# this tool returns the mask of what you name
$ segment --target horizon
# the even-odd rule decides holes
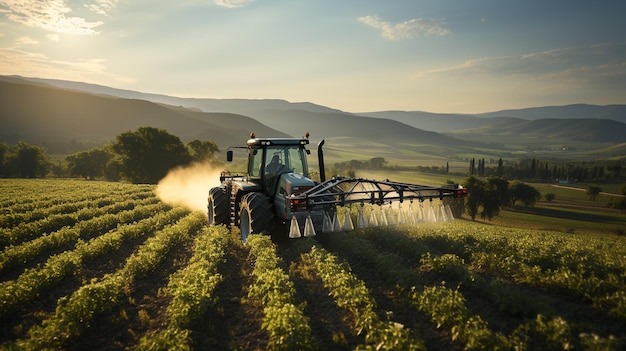
[[[601,4],[560,0],[548,3],[537,1],[504,4],[496,0],[485,0],[469,3],[459,0],[442,3],[437,1],[380,3],[374,1],[316,2],[279,2],[272,0],[217,0],[206,2],[187,0],[175,3],[127,2],[116,0],[70,1],[0,0],[0,74],[73,81],[151,94],[159,94],[184,98],[282,100],[295,103],[306,102],[354,113],[384,111],[419,111],[437,113],[475,114],[538,107],[584,104],[605,106],[626,104],[626,25],[621,18],[626,9],[626,2],[606,1]]]
[[[311,104],[325,108],[337,110],[343,113],[355,114],[380,113],[391,113],[395,112],[404,113],[423,113],[447,115],[467,115],[474,116],[504,112],[509,111],[517,111],[534,109],[555,108],[559,108],[573,106],[593,106],[598,107],[621,106],[626,106],[626,103],[618,104],[591,104],[584,102],[578,102],[562,105],[531,106],[515,108],[504,108],[499,110],[475,112],[475,113],[447,111],[448,112],[437,112],[421,110],[401,110],[395,109],[371,111],[358,111],[354,112],[341,110],[332,106],[321,105],[310,101],[291,101],[279,98],[253,98],[249,99],[241,98],[224,98],[190,97],[185,97],[127,89],[123,89],[110,86],[92,83],[51,78],[31,77],[26,77],[18,75],[0,75],[0,77],[10,77],[24,80],[28,82],[35,81],[55,81],[88,85],[95,86],[99,88],[117,90],[138,94],[155,95],[178,99],[217,100],[236,100],[259,101],[282,101],[291,104]],[[74,88],[68,88],[61,86],[64,84],[56,85],[50,84],[51,87],[55,88],[72,90]],[[78,92],[90,93],[88,91],[77,88]],[[181,106],[184,108],[197,108],[193,106]],[[212,111],[203,111],[204,112],[214,112]],[[146,101],[153,101],[146,99]]]

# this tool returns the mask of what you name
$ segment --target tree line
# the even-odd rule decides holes
[[[469,175],[482,177],[493,176],[502,177],[508,179],[521,179],[547,181],[551,182],[558,181],[621,181],[626,180],[626,173],[621,161],[608,161],[604,160],[596,161],[582,161],[578,162],[568,161],[546,161],[533,158],[524,158],[517,161],[503,161],[501,157],[497,161],[492,159],[487,162],[493,166],[486,166],[486,161],[484,157],[478,159],[473,158],[469,160]]]
[[[126,180],[135,183],[156,183],[167,174],[170,169],[193,162],[202,162],[219,163],[214,156],[219,152],[219,148],[215,142],[195,140],[185,144],[176,136],[169,133],[165,130],[152,127],[141,127],[137,130],[125,132],[117,136],[115,142],[100,148],[95,148],[70,154],[65,158],[63,163],[53,163],[47,153],[45,148],[23,142],[10,146],[4,142],[0,143],[0,177],[40,178],[50,175],[58,177],[67,176],[77,176],[87,179],[101,178],[112,181]]]

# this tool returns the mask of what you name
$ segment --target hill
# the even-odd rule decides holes
[[[354,114],[306,102],[294,103],[277,99],[248,100],[244,99],[206,99],[182,98],[137,92],[77,82],[9,76],[0,76],[2,84],[0,138],[10,142],[22,140],[49,145],[60,140],[97,140],[102,143],[110,140],[121,132],[148,125],[166,129],[186,140],[197,139],[215,140],[220,147],[242,144],[252,130],[259,136],[300,136],[309,131],[313,142],[327,138],[328,156],[332,159],[365,159],[373,157],[384,157],[397,163],[414,162],[418,160],[435,159],[437,164],[450,159],[466,159],[478,154],[493,156],[538,150],[558,150],[565,145],[579,152],[578,158],[589,158],[593,150],[608,150],[612,145],[626,142],[625,105],[596,106],[584,104],[499,111],[475,115],[465,114],[443,114],[415,111],[385,111]]]
[[[460,130],[479,128],[493,124],[497,120],[490,118],[483,118],[478,116],[466,114],[445,114],[416,111],[381,111],[379,112],[373,112],[359,113],[359,115],[377,118],[386,118],[399,121],[415,127],[430,131],[442,133],[452,132]],[[509,120],[515,122],[519,118],[510,118]],[[506,122],[505,118],[497,121]]]
[[[295,105],[306,109],[295,109],[287,102],[277,100],[257,101],[231,100],[230,103],[245,109],[254,107],[256,112],[250,117],[228,112],[203,112],[193,109],[136,99],[102,95],[66,88],[53,87],[42,82],[32,82],[13,77],[0,80],[0,113],[5,116],[0,123],[0,139],[11,142],[22,140],[38,144],[70,140],[97,140],[103,143],[112,139],[121,132],[148,125],[165,129],[187,141],[195,138],[213,140],[221,147],[242,144],[252,130],[259,136],[301,136],[308,130],[315,139],[337,139],[333,146],[338,151],[364,149],[373,152],[362,154],[363,159],[385,155],[390,156],[405,148],[436,154],[441,153],[431,145],[444,145],[448,147],[470,147],[479,143],[463,141],[436,133],[417,129],[397,121],[359,116],[306,104]],[[99,91],[112,91],[100,86]],[[283,109],[287,103],[292,109]]]
[[[99,85],[61,80],[18,77],[12,77],[31,82],[69,89],[99,94],[131,99],[139,99],[171,105],[197,109],[207,112],[226,112],[250,116],[256,111],[268,109],[273,110],[289,110],[296,109],[314,112],[342,112],[338,110],[307,102],[300,102],[294,103],[279,99],[225,99],[203,98],[183,98],[159,94],[146,93],[128,90],[113,88]]]
[[[614,133],[604,133],[615,127],[622,131],[622,126],[626,124],[626,105],[597,106],[580,104],[578,105],[532,108],[520,110],[507,110],[476,115],[458,114],[441,114],[417,111],[388,111],[361,113],[359,115],[380,118],[387,118],[399,121],[418,128],[441,133],[452,133],[469,130],[484,137],[490,134],[496,134],[495,129],[510,129],[511,135],[515,135],[515,129],[523,126],[520,131],[530,135],[536,127],[539,133],[531,137],[540,138],[546,137],[540,130],[545,129],[564,130],[568,132],[560,134],[571,141],[579,141],[581,136],[579,132],[583,133],[583,140],[590,141],[590,137],[584,136],[590,132],[596,134],[592,141],[605,142],[615,142]],[[619,141],[626,141],[626,138],[622,137]],[[586,128],[577,130],[573,127]],[[578,120],[586,120],[583,124]],[[534,123],[530,121],[542,121]]]
[[[622,143],[626,141],[626,124],[612,120],[587,118],[583,119],[551,119],[527,120],[501,117],[499,118],[489,118],[493,123],[474,129],[458,130],[450,134],[458,137],[468,139],[481,139],[486,137],[499,138],[506,137],[508,142],[548,144],[562,143],[566,144],[601,143]]]
[[[478,114],[447,114],[418,111],[394,111],[360,112],[355,114],[362,116],[396,120],[417,128],[429,131],[442,132],[482,127],[494,121],[488,118],[501,117],[530,120],[545,119],[608,119],[626,123],[626,105],[611,105],[601,106],[585,104],[575,104],[563,106],[550,106],[503,110]],[[43,83],[54,86],[120,97],[135,99],[141,99],[173,105],[199,109],[206,112],[227,112],[245,115],[256,118],[260,111],[279,111],[302,110],[312,112],[347,113],[343,111],[307,102],[290,102],[278,99],[222,99],[200,98],[183,98],[118,89],[86,83],[59,80],[18,77],[29,81]],[[262,123],[266,121],[259,119]]]
[[[547,119],[607,119],[614,120],[619,122],[626,123],[626,105],[611,105],[601,106],[585,104],[573,104],[562,106],[553,106],[537,107],[513,110],[505,110],[480,114],[477,116],[484,117],[512,117],[530,120]]]
[[[120,133],[147,125],[165,129],[181,138],[184,142],[196,139],[214,140],[222,147],[232,144],[234,140],[246,140],[251,130],[268,135],[286,136],[286,134],[268,127],[249,117],[228,113],[206,113],[150,102],[145,100],[129,99],[98,95],[27,83],[0,81],[0,140],[11,142],[21,140],[36,144],[53,143],[72,140],[81,141],[94,141],[105,143],[114,139]]]

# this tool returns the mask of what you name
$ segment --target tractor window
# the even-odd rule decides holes
[[[250,160],[249,164],[250,170],[249,168],[248,172],[251,178],[260,178],[261,176],[261,171],[263,159],[263,153],[259,151],[261,150],[256,149],[252,149],[250,155]]]
[[[306,168],[307,166],[306,161],[306,157],[304,153],[302,148],[298,147],[291,147],[287,149],[289,163],[288,167],[292,169],[294,173],[297,173],[306,176]]]
[[[288,172],[292,172],[301,174],[307,176],[306,171],[307,171],[306,156],[304,152],[304,149],[296,145],[291,146],[271,147],[267,149],[267,155],[268,165],[266,165],[266,172],[272,173],[272,169],[279,168],[279,173]]]

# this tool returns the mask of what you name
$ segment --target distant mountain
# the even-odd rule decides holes
[[[537,107],[513,110],[505,110],[480,114],[477,116],[486,117],[511,117],[529,120],[548,119],[607,119],[614,120],[619,122],[626,123],[626,105],[610,105],[602,106],[583,104],[572,104],[574,105]]]
[[[359,115],[372,117],[393,119],[421,129],[443,133],[471,129],[475,129],[509,123],[514,124],[529,120],[550,119],[550,120],[563,119],[569,120],[576,119],[600,119],[616,121],[626,124],[626,105],[616,105],[600,106],[579,104],[577,105],[540,107],[515,110],[506,110],[475,115],[463,114],[444,114],[415,111],[387,111],[359,113]]]
[[[474,129],[460,130],[450,134],[460,138],[471,140],[493,139],[497,137],[502,141],[503,137],[511,143],[529,143],[544,144],[552,144],[556,142],[565,143],[626,143],[626,124],[608,119],[581,118],[577,119],[550,119],[528,120],[503,118],[488,118],[494,122],[489,125]]]
[[[477,145],[477,143],[458,140],[437,133],[424,131],[392,120],[365,117],[344,113],[307,104],[295,106],[326,112],[316,112],[304,110],[260,109],[254,113],[255,117],[271,122],[276,128],[260,123],[257,119],[232,113],[211,113],[137,99],[123,98],[86,92],[69,88],[54,87],[42,82],[25,81],[15,77],[0,79],[0,140],[12,142],[22,140],[40,144],[71,140],[109,142],[122,132],[148,125],[165,129],[187,141],[194,139],[214,140],[222,147],[243,144],[252,130],[259,136],[273,137],[302,136],[308,131],[314,140],[338,138],[342,142],[334,144],[336,149],[348,145],[360,149],[370,147],[375,144],[392,153],[401,148],[400,144],[412,145],[443,145],[447,147]],[[283,107],[286,102],[272,101],[261,102],[266,107]],[[426,146],[427,151],[434,148]],[[100,92],[108,90],[103,87]]]
[[[159,94],[145,93],[134,91],[113,88],[99,85],[61,80],[18,77],[13,77],[32,82],[45,84],[58,87],[103,95],[107,95],[131,99],[139,99],[176,106],[199,109],[205,112],[226,112],[250,116],[255,112],[259,110],[271,109],[278,110],[287,110],[296,109],[314,112],[342,112],[338,110],[307,102],[289,102],[285,100],[275,99],[226,99],[204,98],[183,98],[170,96]]]
[[[549,119],[608,119],[626,123],[626,105],[610,105],[602,106],[583,104],[537,107],[512,110],[506,110],[477,114],[445,114],[416,111],[391,111],[363,112],[356,115],[377,118],[392,119],[416,128],[441,133],[482,127],[497,123],[522,119],[526,120]],[[278,125],[282,118],[273,118],[272,113],[279,111],[293,111],[298,110],[310,112],[355,115],[343,111],[307,102],[292,102],[276,99],[222,99],[200,98],[183,98],[118,89],[98,85],[60,80],[16,77],[20,79],[71,89],[125,98],[145,100],[190,108],[195,108],[205,112],[225,112],[239,114],[254,118],[265,124],[274,128],[280,129]],[[499,121],[491,119],[498,117]]]
[[[322,139],[333,139],[326,145],[335,145],[335,156],[345,155],[344,150],[356,150],[366,157],[372,153],[387,157],[412,157],[418,154],[436,155],[448,158],[458,154],[472,154],[477,150],[494,149],[494,153],[513,150],[534,149],[538,146],[557,143],[570,144],[585,143],[586,150],[609,147],[609,143],[626,143],[626,105],[593,106],[584,104],[499,111],[474,115],[466,114],[443,114],[415,111],[385,111],[354,114],[306,102],[295,103],[274,99],[253,100],[239,99],[204,99],[182,98],[124,90],[77,82],[9,76],[0,76],[0,140],[16,141],[49,142],[53,140],[110,140],[123,131],[132,130],[144,125],[150,125],[166,129],[186,141],[197,138],[216,141],[220,147],[242,144],[252,130],[259,136],[302,136],[307,131],[311,133],[312,142]]]
[[[363,144],[372,143],[384,143],[392,145],[400,143],[417,144],[428,144],[454,146],[467,145],[469,143],[436,133],[417,128],[398,121],[384,118],[375,118],[351,114],[343,112],[327,113],[313,112],[294,109],[290,110],[260,110],[254,113],[254,117],[271,127],[276,128],[293,135],[301,135],[308,131],[315,137],[324,138],[353,138],[361,140]]]
[[[382,111],[376,112],[359,113],[359,115],[377,118],[385,118],[395,120],[417,128],[442,133],[468,129],[478,128],[495,123],[492,119],[466,114],[444,114],[415,111]]]
[[[40,144],[71,140],[109,142],[122,132],[136,129],[142,126],[151,126],[165,129],[181,138],[185,142],[195,139],[213,140],[222,147],[240,143],[248,138],[250,131],[254,130],[261,134],[279,136],[288,136],[284,133],[270,128],[249,117],[228,113],[206,113],[151,102],[144,100],[128,99],[92,94],[37,84],[4,80],[0,82],[0,140],[12,142],[20,140]]]

